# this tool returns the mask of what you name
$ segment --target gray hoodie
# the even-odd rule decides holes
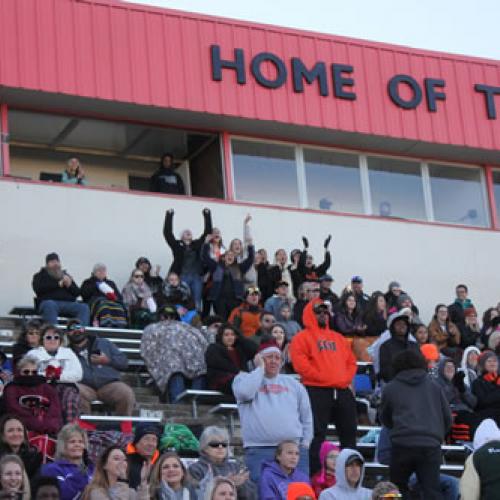
[[[325,490],[319,495],[319,500],[371,500],[371,490],[361,486],[363,482],[365,469],[363,456],[357,451],[352,449],[346,448],[342,450],[337,458],[336,465],[336,485]],[[357,486],[353,488],[347,482],[345,470],[346,466],[345,465],[348,459],[353,456],[359,458],[362,463],[360,479]]]

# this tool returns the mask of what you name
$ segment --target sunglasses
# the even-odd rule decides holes
[[[212,448],[217,448],[221,447],[223,448],[227,448],[228,444],[229,443],[223,442],[210,442],[209,441],[208,446]]]
[[[44,338],[44,340],[59,340],[60,338],[60,336],[58,335],[46,335]]]
[[[80,324],[74,324],[70,326],[69,329],[71,331],[75,330],[79,330],[83,329],[83,326]]]
[[[37,370],[29,370],[25,369],[27,370],[22,370],[21,373],[23,375],[36,375],[38,373]]]

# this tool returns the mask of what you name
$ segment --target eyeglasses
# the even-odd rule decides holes
[[[144,278],[144,275],[140,274],[135,274],[134,273],[133,278]]]
[[[227,448],[228,444],[229,443],[223,442],[210,442],[209,441],[208,446],[212,448],[217,448],[221,447],[223,448]]]
[[[60,336],[58,335],[46,335],[44,338],[44,340],[59,340],[60,338]]]
[[[19,372],[23,375],[36,375],[38,373],[37,370],[30,370],[26,369]]]

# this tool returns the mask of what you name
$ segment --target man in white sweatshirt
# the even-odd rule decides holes
[[[250,471],[250,478],[258,484],[261,466],[264,461],[273,459],[277,445],[284,440],[294,440],[300,447],[300,457],[298,468],[309,475],[308,449],[313,436],[313,421],[309,397],[304,387],[293,376],[280,374],[280,370],[283,362],[281,351],[274,339],[265,339],[260,345],[254,360],[256,367],[251,373],[240,372],[233,381],[233,392],[237,402],[240,418],[246,465]]]

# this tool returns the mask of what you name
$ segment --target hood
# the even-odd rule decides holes
[[[289,479],[289,476],[282,470],[280,466],[276,460],[269,460],[263,462],[261,468],[261,476],[263,472],[263,471],[267,469],[270,472],[275,476],[284,479]],[[293,472],[292,470],[292,474],[293,476]]]
[[[358,451],[346,448],[342,450],[337,458],[336,467],[336,475],[337,487],[352,490],[360,488],[363,482],[365,469],[365,461],[362,455]],[[360,459],[362,463],[361,470],[361,474],[359,482],[356,488],[351,488],[348,484],[346,479],[345,470],[345,465],[348,459],[353,456],[355,456]]]
[[[315,304],[324,302],[323,300],[318,298],[313,300],[306,304],[303,311],[303,322],[305,329],[316,330],[320,328],[318,324],[316,316],[314,313],[313,308]],[[328,329],[328,326],[324,329]]]
[[[411,386],[420,384],[423,380],[427,378],[428,375],[426,371],[422,369],[409,369],[398,373],[393,380],[398,380],[398,381]]]
[[[500,441],[500,430],[493,419],[484,419],[478,427],[474,435],[473,444],[474,451],[491,441]]]
[[[446,363],[449,362],[454,363],[452,359],[448,357],[444,357],[439,361],[438,366],[438,380],[442,383],[449,384],[453,383],[447,379],[444,374],[444,368]]]
[[[321,445],[319,454],[321,467],[320,475],[319,479],[323,484],[326,480],[326,470],[325,461],[328,454],[333,450],[340,451],[340,448],[336,445],[329,441],[324,441]]]

